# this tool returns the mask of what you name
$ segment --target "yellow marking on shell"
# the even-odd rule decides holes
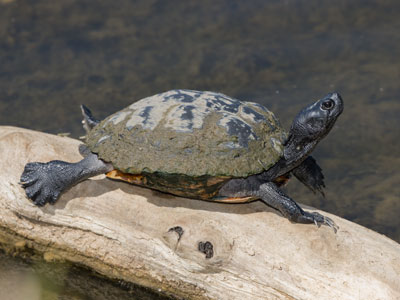
[[[210,177],[207,181],[207,186],[210,186],[221,183],[221,182],[225,181],[231,177],[228,176],[221,176],[217,177]]]
[[[277,184],[279,187],[284,186],[287,184],[290,179],[290,175],[285,175],[287,174],[280,176],[273,180],[273,182]]]
[[[248,197],[239,197],[221,198],[213,199],[211,200],[215,202],[226,203],[245,203],[254,201],[258,199],[257,197],[250,196]]]
[[[140,174],[132,174],[124,173],[118,170],[113,170],[105,174],[107,177],[113,179],[129,182],[129,183],[141,185],[146,184],[146,177]]]

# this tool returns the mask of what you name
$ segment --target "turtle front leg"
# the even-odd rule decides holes
[[[20,179],[20,183],[25,190],[27,197],[31,199],[38,206],[42,206],[48,203],[54,204],[62,193],[78,183],[91,177],[111,171],[113,167],[112,165],[101,160],[95,154],[91,153],[78,163],[70,163],[62,161],[56,160],[45,163],[36,162],[28,163],[26,164]]]
[[[219,193],[220,196],[234,197],[255,196],[261,199],[265,203],[275,209],[279,210],[282,214],[285,217],[291,221],[297,223],[305,223],[303,224],[315,223],[318,227],[321,225],[326,225],[332,228],[336,234],[338,227],[331,219],[316,212],[309,212],[305,211],[292,199],[288,196],[273,182],[262,182],[255,176],[251,176],[245,179],[233,179],[231,180],[223,186]]]
[[[298,167],[292,170],[292,172],[298,180],[310,189],[314,193],[319,192],[325,198],[325,194],[322,188],[325,188],[324,180],[324,176],[321,168],[312,156],[308,156]]]
[[[297,223],[304,223],[302,224],[315,223],[318,227],[321,225],[326,225],[332,228],[336,234],[338,228],[334,221],[327,217],[322,215],[317,212],[309,212],[305,211],[292,199],[288,196],[274,183],[268,182],[260,185],[258,190],[254,191],[260,198],[264,202],[268,205],[278,210],[287,218],[291,221]]]

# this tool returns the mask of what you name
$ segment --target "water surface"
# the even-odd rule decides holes
[[[145,288],[121,281],[112,281],[103,278],[99,275],[87,269],[70,265],[66,263],[47,263],[37,259],[15,258],[6,255],[0,250],[0,300],[88,300],[90,299],[97,300],[168,300],[169,299]]]

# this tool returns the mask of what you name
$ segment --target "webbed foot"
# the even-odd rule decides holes
[[[25,190],[26,195],[38,206],[43,206],[47,203],[54,204],[66,187],[62,179],[60,182],[59,177],[65,173],[61,171],[67,166],[71,164],[61,161],[53,161],[46,163],[35,162],[26,164],[26,165],[20,179],[20,183]]]
[[[106,163],[97,157],[97,155],[89,152],[84,159],[76,163],[69,163],[64,161],[56,160],[46,163],[34,162],[26,164],[20,179],[20,183],[25,190],[27,197],[31,199],[38,206],[42,206],[47,203],[54,204],[62,193],[74,185],[88,178],[111,171],[113,168],[112,164]]]

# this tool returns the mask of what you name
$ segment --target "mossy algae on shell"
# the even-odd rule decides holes
[[[143,99],[108,117],[95,127],[88,135],[87,143],[90,149],[102,159],[112,163],[116,169],[132,174],[151,173],[183,174],[187,176],[197,177],[206,175],[215,176],[244,177],[262,172],[274,164],[281,156],[286,135],[273,113],[257,103],[240,101],[218,93],[187,90],[173,90]]]

